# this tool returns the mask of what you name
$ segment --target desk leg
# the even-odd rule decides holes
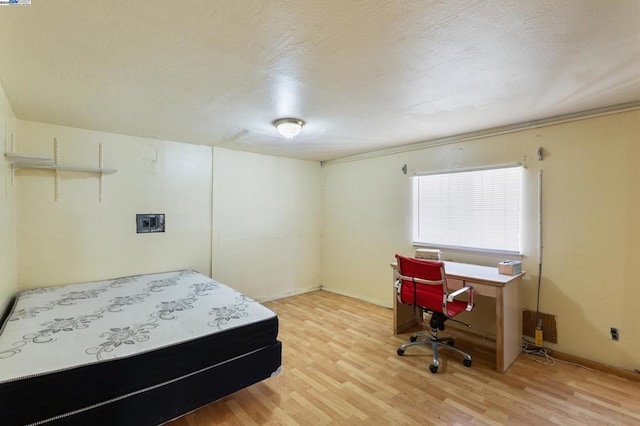
[[[520,310],[519,290],[521,284],[519,279],[511,282],[498,290],[496,301],[496,353],[497,357],[496,362],[496,368],[498,372],[505,373],[522,351],[521,333],[522,335],[522,320]]]

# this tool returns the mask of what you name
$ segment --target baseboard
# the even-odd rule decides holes
[[[586,367],[595,370],[625,378],[633,381],[640,382],[640,373],[635,372],[612,366],[573,355],[567,354],[565,353],[547,349],[547,353],[554,358],[560,360]]]

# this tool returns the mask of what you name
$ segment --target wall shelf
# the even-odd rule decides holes
[[[13,168],[47,169],[63,171],[82,172],[88,173],[109,174],[113,174],[117,172],[117,169],[98,168],[85,167],[69,166],[63,165],[44,162],[31,161],[13,162]]]
[[[58,171],[90,173],[99,175],[99,201],[102,202],[102,176],[106,174],[112,174],[117,173],[118,169],[102,168],[103,158],[103,149],[102,144],[99,144],[99,150],[98,157],[99,167],[88,167],[59,164],[59,154],[58,141],[54,137],[54,159],[48,156],[42,155],[18,154],[20,153],[6,152],[4,155],[14,170],[22,168],[27,169],[38,169],[51,170],[55,171],[55,201],[57,202],[59,198],[59,180]]]
[[[74,166],[70,166],[61,164],[55,164],[51,158],[46,156],[11,153],[5,153],[5,157],[11,162],[14,168],[49,169],[54,170],[78,172],[92,173],[111,174],[116,173],[118,169],[99,168]]]
[[[53,160],[48,156],[36,155],[21,154],[15,153],[4,153],[5,157],[12,163],[21,162],[25,164],[53,164]]]

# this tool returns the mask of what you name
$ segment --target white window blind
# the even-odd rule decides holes
[[[413,242],[417,245],[423,245],[464,248],[492,251],[520,253],[521,165],[487,169],[422,175],[413,178],[414,192],[413,196],[414,208]]]

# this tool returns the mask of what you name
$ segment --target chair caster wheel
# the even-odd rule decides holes
[[[432,374],[433,372],[433,374],[437,373],[438,369],[438,366],[432,365],[430,365],[429,368]]]
[[[405,352],[403,349],[398,349],[397,352],[398,355],[400,356],[404,355],[404,351]]]
[[[417,340],[417,336],[411,336],[409,340],[411,341],[409,342],[415,342]]]
[[[472,363],[472,360],[468,359],[464,359],[463,364],[467,367],[471,367]]]

